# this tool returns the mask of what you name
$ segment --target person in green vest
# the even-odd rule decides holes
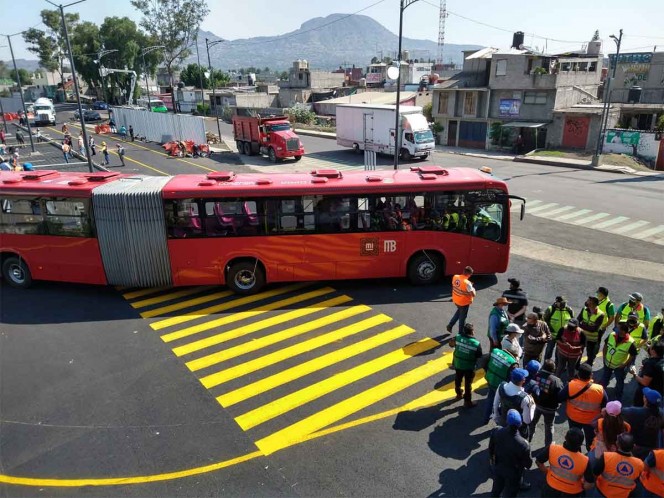
[[[510,322],[505,307],[511,303],[506,297],[499,297],[494,304],[489,316],[488,336],[490,341],[491,348],[500,348],[503,335],[505,334],[505,330]]]
[[[638,292],[634,292],[628,296],[628,301],[621,304],[616,310],[616,315],[614,319],[614,331],[617,331],[617,328],[620,322],[626,321],[628,316],[633,313],[637,315],[640,322],[644,324],[647,329],[649,327],[650,319],[650,310],[647,306],[643,304],[643,297],[641,293]]]
[[[589,296],[582,311],[578,316],[579,326],[586,337],[586,350],[587,358],[586,363],[592,366],[595,359],[599,351],[600,343],[600,332],[605,316],[603,312],[599,309],[599,299],[595,296]]]
[[[474,326],[470,323],[466,323],[461,333],[450,341],[450,346],[454,347],[453,360],[453,366],[455,370],[455,388],[457,400],[464,399],[464,408],[474,408],[477,403],[472,401],[472,385],[475,375],[475,367],[477,360],[483,356],[480,342],[474,336]],[[461,389],[462,379],[464,382],[464,390]]]
[[[651,344],[655,343],[662,338],[662,334],[664,334],[664,307],[662,307],[659,314],[652,318],[648,328],[648,337]]]
[[[628,326],[626,322],[620,322],[618,325],[618,332],[612,332],[605,341],[603,350],[604,366],[602,373],[602,379],[600,383],[605,389],[614,374],[616,378],[615,399],[622,402],[622,397],[625,378],[629,368],[634,362],[638,353],[634,339],[628,334]]]
[[[561,329],[565,328],[570,319],[574,318],[574,312],[572,308],[568,306],[566,298],[563,296],[557,296],[553,304],[547,308],[544,314],[544,320],[548,325],[553,338],[554,339],[547,344],[545,354],[545,359],[552,359],[556,344],[556,338]]]
[[[610,324],[612,324],[616,314],[615,306],[609,298],[609,291],[606,287],[600,286],[595,293],[599,301],[598,307],[605,314],[599,336],[599,342],[601,342],[603,335]]]
[[[487,399],[484,417],[484,423],[487,424],[493,411],[493,404],[497,390],[501,383],[509,379],[511,371],[518,367],[517,359],[509,352],[498,347],[492,349],[485,367],[485,376],[488,386],[488,390]]]
[[[628,327],[628,332],[631,338],[634,339],[637,349],[638,350],[644,349],[647,345],[648,339],[648,332],[644,324],[639,322],[638,315],[634,314],[630,314],[627,318],[626,322]]]

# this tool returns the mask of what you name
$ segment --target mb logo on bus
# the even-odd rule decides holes
[[[380,242],[378,238],[362,238],[361,241],[361,256],[378,256],[380,252]],[[395,240],[383,240],[383,253],[391,253],[396,252],[397,245]]]

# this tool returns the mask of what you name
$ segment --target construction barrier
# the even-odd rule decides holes
[[[206,143],[206,131],[204,118],[184,114],[156,113],[143,110],[125,107],[112,107],[113,115],[117,129],[124,125],[128,131],[131,125],[136,136],[144,136],[147,140],[160,143],[164,143],[176,140],[192,140],[196,143],[202,144]]]
[[[110,126],[107,124],[103,124],[101,125],[96,125],[95,128],[95,133],[98,134],[109,134],[110,132]]]

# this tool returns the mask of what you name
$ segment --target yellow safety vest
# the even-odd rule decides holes
[[[605,357],[605,364],[607,368],[614,369],[623,365],[629,356],[629,350],[631,349],[631,345],[635,342],[631,336],[626,340],[617,345],[616,334],[612,333],[607,340],[607,353]]]
[[[608,297],[603,300],[599,302],[598,307],[604,314],[604,319],[601,328],[603,330],[605,330],[609,323],[609,318],[607,310],[608,306],[612,304],[609,298]]]
[[[581,313],[581,317],[584,322],[594,324],[597,319],[600,315],[604,315],[604,321],[606,318],[605,313],[598,308],[595,314],[589,315],[589,310],[585,307]],[[587,340],[593,342],[597,342],[599,335],[599,330],[592,332],[587,331],[583,330],[584,335],[585,335]]]

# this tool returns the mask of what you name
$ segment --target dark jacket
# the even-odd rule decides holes
[[[547,343],[552,340],[552,335],[548,326],[545,321],[539,320],[533,325],[527,324],[523,327],[524,331],[523,340],[524,338],[524,356],[540,356]]]
[[[507,426],[493,430],[491,435],[489,445],[489,454],[491,459],[494,463],[496,472],[504,476],[516,476],[517,478],[523,473],[524,469],[529,469],[532,465],[532,459],[530,455],[530,445],[519,433],[516,427]]]

